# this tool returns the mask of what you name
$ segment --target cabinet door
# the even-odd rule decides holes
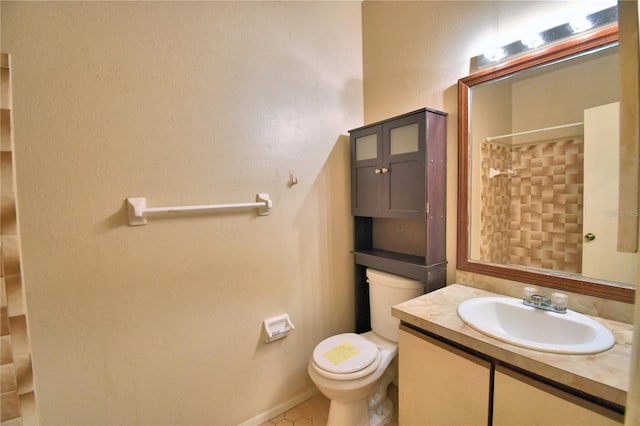
[[[559,425],[593,426],[621,425],[623,421],[622,415],[570,394],[517,373],[501,366],[497,366],[495,371],[494,392],[493,422],[494,426],[507,425]]]
[[[350,140],[351,146],[351,193],[352,215],[357,216],[377,216],[381,213],[380,202],[382,151],[382,125],[378,125],[352,132]]]
[[[423,425],[487,425],[489,420],[491,363],[461,351],[406,327],[402,326],[399,335],[399,424],[416,426]]]
[[[418,219],[424,220],[425,203],[426,199],[425,192],[425,112],[420,113],[390,121],[383,124],[383,138],[382,189],[382,207],[387,217],[394,217]]]

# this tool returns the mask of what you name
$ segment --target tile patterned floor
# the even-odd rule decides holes
[[[326,426],[328,416],[329,404],[329,400],[320,393],[296,406],[262,424],[261,426]],[[392,421],[388,426],[397,426],[397,386],[391,385],[388,390],[388,394],[394,405],[394,415]]]
[[[329,400],[320,393],[296,406],[262,424],[261,426],[326,426],[329,407]]]

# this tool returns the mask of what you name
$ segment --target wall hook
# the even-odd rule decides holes
[[[298,177],[291,172],[290,171],[289,176],[288,186],[291,187],[297,184],[298,182]]]

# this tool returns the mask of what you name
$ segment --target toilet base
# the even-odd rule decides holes
[[[394,407],[392,401],[387,397],[376,409],[369,410],[366,400],[346,402],[333,400],[330,403],[329,417],[327,421],[327,426],[384,426],[392,421]]]
[[[387,389],[395,375],[391,370],[387,369],[384,374],[374,393],[367,398],[363,398],[347,401],[341,401],[333,398],[329,406],[329,417],[327,420],[327,426],[383,426],[390,423],[393,416],[393,404],[387,395]]]
[[[378,408],[369,412],[369,426],[383,426],[390,423],[392,420],[394,407],[392,401],[387,397]]]
[[[347,425],[354,426],[369,426],[369,413],[367,399],[365,398],[353,401],[347,401],[331,400],[330,405],[329,414],[327,422],[327,426],[343,426]]]

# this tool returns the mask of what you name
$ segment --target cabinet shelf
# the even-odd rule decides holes
[[[446,261],[430,265],[425,265],[425,257],[373,248],[371,249],[358,249],[353,251],[356,264],[381,270],[421,281],[427,283],[433,281],[428,278],[430,272],[439,271],[446,267]]]
[[[426,281],[427,275],[427,270],[424,257],[395,252],[378,249],[359,249],[354,251],[355,263],[365,266],[404,276],[421,281]]]

